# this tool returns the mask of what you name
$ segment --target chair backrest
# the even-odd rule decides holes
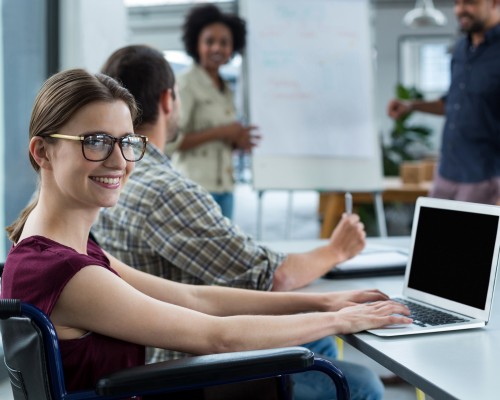
[[[0,299],[0,323],[4,352],[4,359],[8,372],[15,400],[59,400],[65,398],[66,392],[58,341],[54,326],[45,314],[37,308],[29,304],[22,303],[18,300],[8,299]]]
[[[4,359],[8,372],[13,394],[15,400],[26,400],[30,399],[41,400],[52,400],[49,384],[47,381],[48,372],[44,354],[45,352],[41,333],[38,328],[29,318],[21,317],[13,317],[6,320],[1,320],[1,328],[4,351]],[[20,336],[24,339],[19,340]]]

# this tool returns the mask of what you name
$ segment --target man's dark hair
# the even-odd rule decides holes
[[[220,23],[226,25],[231,31],[233,42],[233,54],[240,53],[244,50],[246,43],[246,26],[245,21],[236,15],[222,13],[215,5],[209,4],[192,8],[186,17],[183,27],[183,40],[186,52],[194,59],[197,64],[200,61],[198,51],[198,40],[202,30],[207,26],[216,23]]]
[[[172,89],[172,95],[175,96],[174,90],[175,78],[174,74],[169,64],[162,53],[155,49],[145,45],[131,45],[116,50],[108,59],[101,70],[102,73],[115,79],[131,92],[135,99],[141,112],[139,124],[152,123],[156,122],[158,115],[158,102],[163,91],[168,89]]]

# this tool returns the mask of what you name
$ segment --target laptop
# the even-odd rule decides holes
[[[415,323],[408,325],[396,325],[367,331],[378,336],[396,336],[484,327],[488,322],[491,310],[499,256],[500,238],[500,207],[496,206],[448,200],[421,197],[417,200],[413,222],[408,262],[406,267],[403,291],[395,300],[416,305],[409,305]],[[424,314],[420,315],[419,307],[424,307]]]

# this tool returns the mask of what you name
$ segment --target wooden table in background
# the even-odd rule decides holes
[[[416,184],[403,183],[399,177],[388,177],[383,179],[383,186],[382,197],[384,203],[398,202],[407,203],[415,203],[417,198],[421,196],[427,196],[431,188],[432,182],[428,181]],[[345,210],[344,192],[323,192],[320,196],[320,204],[319,211],[323,219],[321,230],[321,238],[328,238]],[[353,205],[370,204],[374,204],[374,193],[370,192],[353,192]]]

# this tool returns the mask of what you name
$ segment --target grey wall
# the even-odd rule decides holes
[[[2,1],[2,31],[4,100],[3,104],[4,124],[4,153],[3,164],[4,186],[4,223],[9,224],[14,221],[31,196],[36,186],[36,176],[28,160],[28,139],[29,119],[34,98],[46,76],[45,17],[45,1],[19,0]],[[4,249],[11,246],[4,242]]]

